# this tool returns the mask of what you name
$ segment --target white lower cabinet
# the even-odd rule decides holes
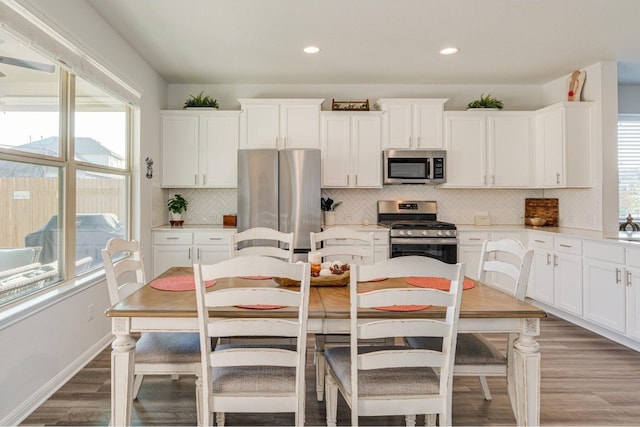
[[[205,231],[177,230],[161,230],[153,231],[153,277],[157,277],[171,267],[188,267],[196,263],[202,263],[206,264],[215,263],[229,258],[230,251],[229,246],[230,235],[237,230],[228,228],[227,230]]]
[[[635,339],[640,340],[640,249],[632,248],[626,248],[626,273],[625,277],[626,293],[627,333],[630,337]]]
[[[624,334],[626,329],[625,300],[626,289],[625,282],[625,251],[624,246],[586,241],[584,245],[584,318],[600,325]]]
[[[534,233],[529,236],[529,246],[534,252],[532,271],[528,288],[527,296],[547,304],[555,306],[576,315],[582,316],[582,241],[578,239],[555,237],[547,233]]]

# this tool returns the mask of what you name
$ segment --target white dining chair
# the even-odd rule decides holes
[[[351,264],[370,264],[374,262],[375,251],[374,246],[374,232],[363,232],[344,227],[335,227],[321,232],[310,232],[311,250],[319,253],[323,261],[338,260],[347,261]],[[315,334],[315,349],[314,360],[316,368],[316,386],[317,400],[321,401],[324,396],[324,382],[325,364],[324,353],[326,346],[349,343],[349,335],[325,334]],[[327,241],[332,243],[326,246]]]
[[[241,232],[232,234],[230,240],[230,258],[249,255],[259,255],[275,257],[289,262],[293,262],[294,249],[293,244],[294,233],[285,233],[271,228],[263,227],[254,227]]]
[[[135,350],[135,358],[133,395],[136,399],[145,375],[171,375],[173,379],[178,379],[180,375],[200,375],[200,352],[199,335],[195,333],[163,332],[142,333],[136,343]],[[129,241],[117,238],[111,238],[107,243],[105,248],[101,251],[103,260],[107,285],[111,304],[114,305],[144,286],[146,282],[140,244],[136,240]]]
[[[295,425],[300,426],[304,424],[306,342],[310,283],[309,263],[290,263],[267,256],[248,256],[229,259],[212,265],[194,265],[200,337],[202,366],[203,425],[212,425],[214,413],[217,425],[224,426],[226,413],[247,412],[256,413],[295,412]],[[206,291],[205,281],[239,276],[259,276],[282,277],[300,281],[300,287],[228,287],[218,290]],[[212,351],[210,339],[212,335],[223,337],[255,336],[282,337],[295,340],[293,347],[254,345],[219,345]],[[264,310],[257,312],[246,307],[246,312],[239,310],[233,312],[233,317],[210,317],[209,312],[228,307],[263,305],[281,306],[276,316]]]
[[[438,415],[441,426],[451,425],[452,387],[452,374],[464,275],[464,264],[447,264],[432,258],[413,256],[392,258],[372,265],[359,265],[351,270],[350,297],[350,327],[351,339],[350,346],[328,348],[325,352],[327,366],[326,383],[326,413],[328,426],[336,426],[338,390],[351,410],[351,426],[358,426],[358,416],[404,415],[407,426],[415,426],[416,414],[425,414],[430,422]],[[432,289],[415,287],[389,287],[367,292],[359,292],[358,281],[374,280],[383,277],[392,278],[408,276],[434,276],[449,279],[451,283],[449,292]],[[445,318],[427,318],[410,314],[382,320],[371,314],[372,309],[383,306],[404,306],[410,305],[433,305],[446,307]],[[436,350],[414,349],[407,346],[383,346],[377,345],[361,346],[361,340],[413,336],[418,334],[436,337],[442,340],[442,347]]]
[[[489,285],[498,280],[502,283],[509,282],[512,287],[512,294],[520,300],[524,300],[532,263],[533,251],[525,248],[517,239],[503,239],[494,241],[487,241],[483,242],[478,274],[479,282]],[[455,361],[454,376],[478,376],[485,400],[492,400],[487,377],[507,377],[507,355],[502,352],[483,335],[475,333],[459,334]],[[424,337],[409,337],[405,340],[412,348],[433,348],[439,345],[438,341]],[[511,347],[515,338],[515,334],[508,335],[507,349]]]

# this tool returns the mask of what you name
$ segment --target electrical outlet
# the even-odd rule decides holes
[[[92,304],[91,303],[88,307],[88,321],[92,321],[94,316],[94,305]]]

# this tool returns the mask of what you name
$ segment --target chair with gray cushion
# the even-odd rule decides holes
[[[137,397],[144,375],[171,375],[175,380],[181,374],[200,376],[200,350],[199,337],[197,333],[152,332],[142,334],[136,343],[135,351],[134,384],[133,397]],[[102,250],[102,255],[111,304],[113,305],[130,295],[146,284],[141,251],[139,242],[113,238],[106,243],[106,248]],[[199,404],[197,403],[199,413]]]
[[[490,285],[498,280],[502,283],[511,282],[513,295],[519,299],[524,300],[531,267],[533,250],[526,250],[520,242],[514,239],[503,239],[495,241],[484,241],[482,249],[478,275],[480,282]],[[478,376],[485,400],[491,400],[491,394],[486,377],[491,376],[507,377],[507,356],[496,348],[492,343],[480,334],[471,333],[458,335],[458,345],[455,359],[454,376]],[[437,348],[440,344],[437,340],[421,337],[407,337],[406,341],[412,348],[430,349]],[[507,349],[512,347],[516,335],[510,334],[508,338]]]
[[[211,265],[194,265],[202,366],[202,425],[212,425],[214,413],[217,425],[224,425],[226,413],[248,412],[253,413],[295,413],[295,426],[304,425],[306,342],[310,284],[309,263],[291,263],[267,256],[248,256],[234,258]],[[300,287],[285,288],[265,286],[245,287],[228,287],[207,291],[205,282],[243,276],[262,276],[287,278],[300,281]],[[218,337],[277,337],[294,340],[293,347],[255,345],[218,345],[212,352],[210,336],[214,334]],[[266,310],[253,310],[250,306],[238,311],[237,305],[244,306],[266,305],[279,307],[277,316],[259,315]],[[210,317],[209,312],[219,310],[229,310],[230,306],[234,311],[234,317]]]
[[[327,367],[326,380],[326,413],[328,426],[336,426],[338,390],[351,409],[351,425],[358,426],[358,416],[403,415],[407,426],[415,426],[416,414],[426,414],[428,423],[434,423],[437,414],[441,425],[451,425],[452,389],[452,375],[464,274],[464,264],[447,264],[432,258],[415,256],[393,258],[371,265],[359,265],[351,269],[350,292],[350,346],[328,348],[325,353]],[[381,288],[371,291],[358,290],[358,281],[370,281],[381,277],[402,278],[408,276],[428,276],[443,277],[451,281],[450,291],[444,291],[410,286]],[[446,313],[444,318],[405,315],[381,320],[370,314],[373,308],[384,306],[411,306],[416,305],[432,305],[445,307]],[[425,336],[436,337],[443,343],[438,350],[415,349],[405,346],[369,345],[361,348],[362,340],[379,339],[393,337],[414,336],[419,333]]]

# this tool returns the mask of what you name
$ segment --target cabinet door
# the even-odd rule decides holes
[[[320,111],[320,105],[308,105],[282,104],[280,108],[280,148],[319,148],[320,144],[319,133],[320,127],[319,123]]]
[[[576,315],[582,316],[583,308],[582,260],[582,256],[562,253],[556,253],[554,258],[555,262],[555,303],[557,307]]]
[[[177,187],[181,188],[198,186],[198,153],[199,131],[199,120],[197,115],[172,115],[161,115],[161,127],[162,163],[161,174],[163,187]]]
[[[351,139],[352,149],[351,153],[352,167],[352,177],[349,184],[353,187],[378,188],[382,187],[381,125],[381,116],[377,115],[352,116],[351,125]]]
[[[350,120],[349,116],[343,115],[338,115],[329,113],[321,116],[322,142],[321,154],[322,172],[322,187],[349,187],[350,161]]]
[[[629,336],[635,339],[640,339],[640,268],[627,266],[626,279],[627,328],[626,331]]]
[[[543,155],[542,182],[545,187],[559,187],[564,185],[564,166],[565,162],[564,155],[564,124],[563,113],[561,109],[555,109],[542,113],[539,117],[538,130],[540,141],[542,145]]]
[[[624,333],[626,320],[625,309],[625,296],[626,288],[623,281],[623,269],[621,265],[596,259],[585,258],[584,263],[584,317],[589,320],[618,332]]]
[[[171,267],[189,267],[193,265],[192,254],[192,247],[189,245],[155,245],[153,249],[153,267],[154,277],[156,277],[164,272]]]
[[[447,167],[446,186],[459,187],[484,187],[486,183],[486,121],[484,116],[463,115],[445,115],[446,133]]]
[[[243,105],[243,134],[244,132],[243,145],[244,148],[278,148],[279,135],[279,104],[271,103],[262,104]]]
[[[230,255],[230,251],[228,247],[222,246],[206,245],[201,246],[196,246],[196,258],[199,263],[204,264],[213,264],[225,260],[229,259]]]
[[[237,153],[239,138],[239,117],[236,113],[222,116],[218,115],[213,116],[203,115],[200,119],[200,186],[211,188],[237,188]]]
[[[532,269],[532,282],[528,288],[530,289],[529,296],[534,299],[552,305],[554,304],[554,275],[553,254],[551,251],[543,249],[534,249],[534,253]]]
[[[384,144],[385,148],[402,149],[408,149],[412,148],[412,137],[413,133],[412,128],[412,106],[408,102],[401,104],[393,104],[385,105],[385,112],[386,116],[384,122]]]
[[[488,157],[490,163],[488,167],[489,171],[488,184],[494,187],[529,187],[531,183],[530,126],[530,118],[528,114],[520,115],[492,115],[488,117],[489,147],[490,153]]]
[[[443,104],[434,105],[426,104],[415,104],[413,108],[413,135],[416,148],[423,149],[444,149],[444,141],[442,129],[443,127]]]

